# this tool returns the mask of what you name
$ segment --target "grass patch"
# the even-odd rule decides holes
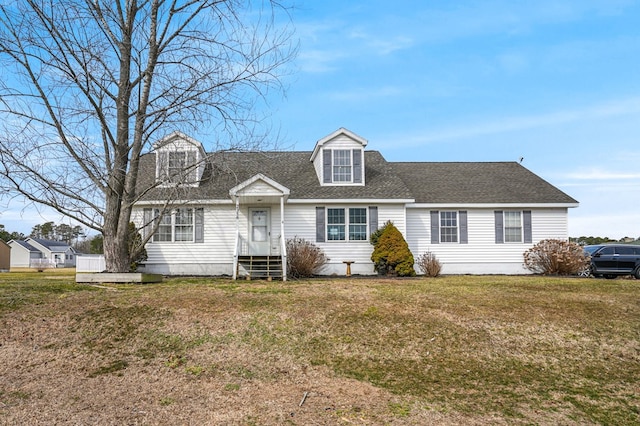
[[[571,279],[547,277],[441,277],[437,279],[406,279],[302,280],[291,283],[235,282],[217,279],[171,279],[153,286],[117,286],[117,291],[78,286],[64,279],[42,280],[43,275],[27,274],[0,286],[0,297],[18,300],[0,311],[6,342],[24,342],[25,352],[21,372],[27,380],[39,380],[28,375],[38,364],[32,360],[35,345],[49,359],[86,353],[91,362],[77,367],[92,377],[108,375],[135,380],[137,392],[146,379],[151,393],[156,380],[184,380],[204,394],[214,389],[226,391],[231,409],[242,405],[243,417],[259,424],[279,424],[298,417],[284,419],[271,412],[267,418],[260,401],[271,389],[292,389],[292,400],[298,402],[307,369],[315,371],[310,382],[316,383],[320,371],[330,371],[322,387],[333,379],[341,391],[360,384],[386,392],[375,405],[319,403],[315,417],[327,423],[338,423],[339,417],[322,417],[344,413],[362,423],[381,424],[403,421],[414,424],[429,423],[427,414],[454,415],[452,423],[483,423],[492,418],[499,423],[598,424],[637,424],[640,412],[637,384],[640,380],[640,282],[636,280]],[[180,410],[189,398],[175,400],[166,396],[177,385],[170,382],[152,400],[159,406]],[[5,390],[0,400],[27,405],[32,398],[21,399]],[[309,411],[324,394],[317,389],[303,407]],[[259,389],[240,404],[232,398]],[[61,324],[52,338],[50,327]],[[25,322],[25,318],[38,318],[38,323]],[[73,374],[61,367],[60,374]],[[76,365],[84,358],[73,358]]]
[[[116,360],[107,365],[100,367],[89,374],[88,377],[93,378],[102,375],[117,373],[117,374],[121,375],[121,371],[127,368],[128,362],[124,360]]]

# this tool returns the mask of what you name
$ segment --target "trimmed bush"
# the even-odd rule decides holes
[[[311,242],[297,236],[286,241],[287,259],[287,275],[292,278],[312,277],[320,268],[326,264],[329,260],[321,249]]]
[[[573,275],[577,274],[589,267],[590,259],[581,246],[575,243],[556,239],[549,239],[541,241],[524,253],[524,266],[532,272],[547,275]]]
[[[427,251],[418,257],[417,262],[416,262],[421,271],[427,276],[432,277],[438,277],[441,271],[442,265],[434,253]]]
[[[374,233],[371,237],[372,241],[375,238],[374,250],[371,257],[376,271],[381,275],[413,276],[417,275],[413,267],[414,262],[414,258],[401,232],[394,226],[392,222],[387,222],[380,233]]]

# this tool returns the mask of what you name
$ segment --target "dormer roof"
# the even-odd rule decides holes
[[[337,130],[321,139],[317,141],[311,156],[310,161],[313,161],[321,150],[322,146],[327,143],[339,136],[344,135],[356,142],[362,145],[363,149],[368,143],[368,141],[362,137],[343,127],[342,127]]]
[[[154,150],[160,149],[178,140],[186,143],[192,145],[200,151],[204,158],[205,152],[203,146],[200,142],[193,138],[179,131],[175,131],[154,143],[153,146]]]

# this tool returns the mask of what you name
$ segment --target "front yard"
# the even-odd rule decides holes
[[[389,280],[370,278],[276,282],[189,278],[170,279],[161,284],[96,286],[74,284],[72,272],[0,274],[0,424],[258,424],[462,424],[640,424],[640,281],[537,277],[455,276],[426,279]]]

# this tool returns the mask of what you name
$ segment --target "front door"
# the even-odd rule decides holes
[[[270,255],[270,208],[249,208],[249,244],[250,254],[255,255]]]

